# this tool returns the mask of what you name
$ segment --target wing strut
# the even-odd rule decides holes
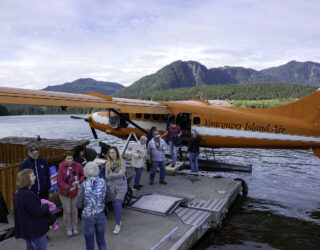
[[[111,110],[122,118],[124,119],[135,127],[137,128],[146,134],[148,132],[145,130],[141,127],[129,119],[125,116],[121,114],[121,113],[114,109],[109,109]]]

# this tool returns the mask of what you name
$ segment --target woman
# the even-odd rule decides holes
[[[83,169],[82,165],[74,161],[73,160],[73,156],[72,152],[67,152],[66,155],[65,160],[61,163],[59,167],[58,174],[59,195],[63,209],[63,220],[67,230],[67,236],[72,236],[72,234],[77,235],[78,233],[77,225],[78,221],[78,211],[76,205],[76,198],[79,184],[84,181],[84,176]]]
[[[147,137],[142,135],[139,141],[134,147],[132,151],[132,167],[134,167],[136,173],[135,176],[134,184],[134,188],[139,190],[144,185],[140,185],[140,180],[142,175],[143,169],[146,165],[147,152],[146,145]]]
[[[114,186],[115,190],[115,195],[116,199],[113,202],[113,208],[115,212],[116,220],[116,224],[113,233],[117,235],[120,231],[121,227],[122,209],[122,205],[125,195],[127,191],[127,182],[125,174],[125,164],[119,153],[118,149],[112,145],[109,150],[106,165],[105,175],[106,179],[110,184]]]
[[[79,146],[76,146],[74,151],[73,158],[74,161],[80,163],[84,167],[87,162],[86,158],[84,158],[85,148],[81,145],[77,145]]]
[[[22,238],[26,240],[27,250],[36,250],[34,249],[45,250],[46,248],[46,233],[48,232],[49,228],[47,221],[46,213],[48,212],[49,208],[47,204],[42,205],[41,202],[40,197],[31,190],[31,187],[34,185],[36,178],[32,169],[25,169],[17,173],[16,188],[13,198],[14,212],[14,221],[15,225],[14,232],[16,238]]]
[[[93,250],[95,245],[94,240],[94,231],[96,235],[96,240],[99,250],[106,250],[106,245],[104,237],[105,231],[106,221],[106,217],[104,212],[105,206],[106,188],[106,184],[105,180],[99,177],[99,168],[96,163],[91,161],[86,164],[84,168],[84,174],[87,179],[81,184],[76,204],[79,209],[82,209],[82,218],[81,223],[86,243],[86,250]]]

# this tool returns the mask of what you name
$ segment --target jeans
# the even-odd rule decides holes
[[[153,182],[155,177],[158,166],[160,169],[160,182],[165,180],[165,176],[166,172],[165,165],[164,161],[152,161],[152,165],[150,175],[150,181]]]
[[[199,153],[190,153],[189,158],[189,163],[192,170],[192,172],[198,172],[198,159]]]
[[[117,200],[113,201],[113,208],[115,212],[116,222],[117,225],[121,225],[120,224],[122,217],[122,205],[123,201],[119,199],[115,199]]]
[[[139,186],[141,177],[142,175],[143,169],[142,167],[140,168],[135,168],[136,176],[135,174],[134,186]]]
[[[46,247],[47,238],[46,240],[46,235],[42,235],[44,236],[41,236],[33,240],[26,241],[27,249],[28,250],[44,250],[48,249]]]
[[[85,239],[86,245],[86,249],[89,250],[94,250],[95,246],[94,239],[94,234],[96,234],[96,240],[99,250],[105,250],[107,249],[104,237],[106,225],[106,217],[103,211],[100,214],[86,218],[82,218],[81,223]]]
[[[174,145],[173,141],[169,141],[169,145],[172,162],[172,165],[175,165],[177,157],[178,147]]]

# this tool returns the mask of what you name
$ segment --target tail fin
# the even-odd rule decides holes
[[[272,113],[291,118],[308,124],[310,128],[315,131],[315,136],[320,136],[320,88],[315,91],[309,95],[293,103],[288,104],[283,106],[272,108],[271,107]],[[312,149],[315,155],[320,158],[320,147],[313,147]]]
[[[297,101],[289,104],[273,108],[271,108],[272,112],[272,113],[277,114],[306,122],[315,124],[314,125],[314,129],[320,131],[320,88],[309,95],[305,97],[304,97]]]

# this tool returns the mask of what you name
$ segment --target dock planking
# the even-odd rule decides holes
[[[167,185],[163,185],[158,183],[159,173],[157,175],[153,185],[149,185],[149,173],[144,171],[141,182],[144,186],[141,190],[134,190],[134,197],[147,194],[158,193],[183,197],[188,200],[185,207],[180,206],[175,211],[168,215],[164,216],[138,211],[128,207],[123,208],[123,215],[121,231],[119,235],[113,235],[112,233],[115,223],[115,217],[113,212],[110,212],[107,219],[107,226],[105,236],[108,249],[129,249],[133,250],[154,249],[190,249],[203,235],[207,230],[220,224],[233,202],[241,191],[241,182],[230,179],[181,174],[177,174],[173,176],[166,176]],[[64,249],[68,250],[77,249],[84,249],[85,243],[80,224],[79,228],[80,235],[69,238],[65,236],[66,232],[61,217],[58,232],[48,231],[49,239],[47,243],[47,249]],[[4,250],[9,249],[21,249],[25,247],[25,243],[22,239],[17,240],[13,238],[0,244],[0,248]],[[218,205],[214,207],[214,202],[206,202],[210,205],[205,207],[205,209],[198,209],[195,204],[206,203],[203,201],[219,201]],[[128,168],[128,172],[133,171]]]

